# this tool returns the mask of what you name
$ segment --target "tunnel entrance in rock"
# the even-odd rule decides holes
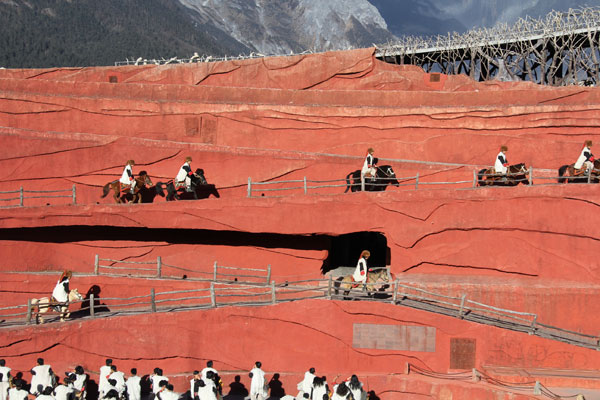
[[[382,268],[387,265],[391,265],[391,252],[387,244],[387,239],[382,233],[376,232],[357,232],[332,237],[328,252],[328,256],[324,261],[321,269],[323,273],[330,271],[339,267],[355,267],[363,250],[369,250],[371,255],[368,261],[369,267],[376,268]]]
[[[320,266],[323,274],[338,267],[355,267],[361,252],[368,249],[371,253],[369,267],[384,267],[391,264],[391,256],[385,235],[379,232],[357,232],[339,235],[318,234],[301,235],[297,234],[264,233],[195,229],[159,228],[102,226],[57,226],[53,227],[19,228],[0,229],[0,240],[6,240],[48,243],[69,243],[91,241],[163,242],[176,244],[208,245],[242,247],[254,247],[305,250],[327,250],[327,256]]]

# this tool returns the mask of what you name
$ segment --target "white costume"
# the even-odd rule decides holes
[[[105,395],[110,389],[110,385],[108,382],[108,377],[112,373],[111,369],[109,365],[105,365],[100,367],[99,376],[99,381],[98,388],[100,396],[100,398],[104,397],[104,393]]]
[[[135,375],[128,378],[125,384],[126,384],[127,391],[129,400],[140,400],[141,398],[141,379],[139,376]]]
[[[376,170],[373,164],[374,159],[373,155],[369,153],[366,157],[363,166],[361,170],[361,178],[364,178],[367,173],[373,178],[376,176]]]
[[[313,382],[315,377],[314,373],[313,375],[310,371],[306,371],[308,372],[305,372],[304,378],[298,385],[298,389],[304,393],[308,393],[310,395],[311,391],[313,387]]]
[[[260,368],[256,367],[251,370],[251,372],[253,375],[251,381],[250,392],[251,400],[263,400],[268,397],[264,387],[265,385],[265,374]]]
[[[55,400],[55,398],[51,395],[40,395],[36,397],[36,400]]]
[[[347,385],[355,400],[362,400],[363,398],[363,394],[364,392],[362,388],[362,383],[361,383],[359,388],[357,389],[352,389],[348,383],[347,384]]]
[[[175,186],[184,182],[186,188],[189,188],[191,184],[191,169],[190,162],[186,161],[181,167],[175,179]]]
[[[87,375],[85,374],[75,374],[75,379],[73,383],[73,388],[80,392],[86,391],[85,390],[85,386],[87,379]]]
[[[108,379],[113,379],[117,382],[116,383],[114,387],[116,389],[120,396],[122,395],[125,389],[125,378],[123,372],[119,371],[115,371],[110,374],[110,375]]]
[[[44,388],[53,386],[53,379],[51,373],[51,365],[38,365],[31,369],[36,373],[32,376],[31,383],[30,393],[33,394],[38,393],[38,386],[41,385],[43,390]],[[51,397],[50,395],[46,397]]]
[[[178,394],[174,392],[167,389],[166,389],[162,391],[157,395],[159,396],[161,400],[178,400],[179,396]]]
[[[506,175],[508,170],[508,162],[504,153],[502,151],[497,155],[494,167],[496,173]]]
[[[210,384],[209,380],[204,380],[202,381],[206,384],[204,386],[200,386],[197,393],[200,400],[217,400],[215,385],[214,384]]]
[[[574,166],[575,169],[581,169],[584,165],[586,169],[593,169],[593,162],[594,158],[589,147],[585,146],[583,149]]]
[[[2,378],[0,381],[0,400],[6,400],[9,389],[9,380],[11,368],[4,366],[0,366],[0,374],[2,374]]]
[[[73,391],[73,389],[63,384],[57,386],[54,390],[54,398],[57,400],[68,400],[69,396]]]
[[[212,371],[214,375],[215,374],[218,374],[217,370],[213,369],[215,368],[205,367],[201,372],[201,378],[206,384],[207,377],[207,375],[206,377],[208,371]]]
[[[358,262],[355,270],[352,276],[355,282],[358,282],[365,283],[367,279],[367,262],[365,258],[361,257]]]
[[[67,278],[62,281],[58,281],[54,289],[53,288],[52,296],[55,300],[59,302],[64,303],[68,302],[68,297],[69,293],[67,292],[66,288],[68,288],[69,283],[69,279]]]
[[[28,395],[27,391],[22,389],[17,389],[16,387],[12,387],[14,388],[9,389],[8,396],[10,400],[26,400],[28,399]]]
[[[326,381],[324,384],[319,386],[315,386],[312,390],[312,394],[311,398],[314,400],[323,400],[323,395],[327,394],[327,386]],[[357,399],[360,400],[362,399]]]
[[[120,179],[120,182],[125,185],[131,185],[131,192],[133,193],[136,183],[135,179],[133,179],[134,175],[133,174],[132,166],[129,164],[127,164],[124,169],[122,175]]]
[[[167,381],[168,383],[168,378],[164,376],[154,374],[150,376],[150,378],[152,385],[152,390],[154,394],[156,394],[161,390],[160,386],[160,382],[163,381]]]

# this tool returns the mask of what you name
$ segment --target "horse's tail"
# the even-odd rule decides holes
[[[484,179],[487,169],[485,168],[479,171],[477,175],[477,182],[478,186],[484,186],[485,184]]]
[[[558,183],[565,183],[567,180],[564,176],[569,166],[570,165],[562,165],[558,170],[559,179],[558,177]]]
[[[341,285],[342,280],[343,282],[344,277],[339,277],[333,282],[334,288],[334,294],[337,295],[339,294],[339,289]]]
[[[353,173],[354,172],[350,172],[346,177],[346,181],[347,185],[345,190],[344,193],[346,193],[350,190],[351,186],[350,176],[351,177]]]
[[[110,191],[110,186],[112,182],[110,182],[103,186],[103,193],[101,197],[102,198],[106,197]]]

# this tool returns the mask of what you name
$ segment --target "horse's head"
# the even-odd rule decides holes
[[[140,187],[145,185],[148,186],[152,186],[152,182],[149,175],[148,176],[147,171],[144,170],[139,173],[137,179],[136,177],[137,185],[135,186],[140,186]]]
[[[83,300],[83,298],[81,294],[79,293],[77,288],[70,290],[68,298],[69,303],[70,302],[79,301]]]
[[[395,186],[399,186],[399,183],[396,176],[395,172],[391,166],[387,165],[379,168],[378,171],[381,175],[381,177],[388,180],[389,184],[391,184]]]
[[[388,272],[386,268],[380,268],[376,269],[372,268],[374,269],[369,269],[369,277],[372,282],[376,282],[380,280],[387,283],[390,280]]]

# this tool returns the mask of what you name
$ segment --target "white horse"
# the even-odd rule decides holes
[[[65,303],[52,302],[50,297],[45,297],[37,299],[31,299],[31,308],[32,316],[34,312],[36,323],[43,324],[44,320],[42,315],[52,309],[60,313],[60,320],[63,321],[71,315],[68,309],[70,303],[75,301],[82,300],[83,298],[76,288],[71,290],[68,295],[68,301]],[[34,310],[37,306],[37,312]]]

